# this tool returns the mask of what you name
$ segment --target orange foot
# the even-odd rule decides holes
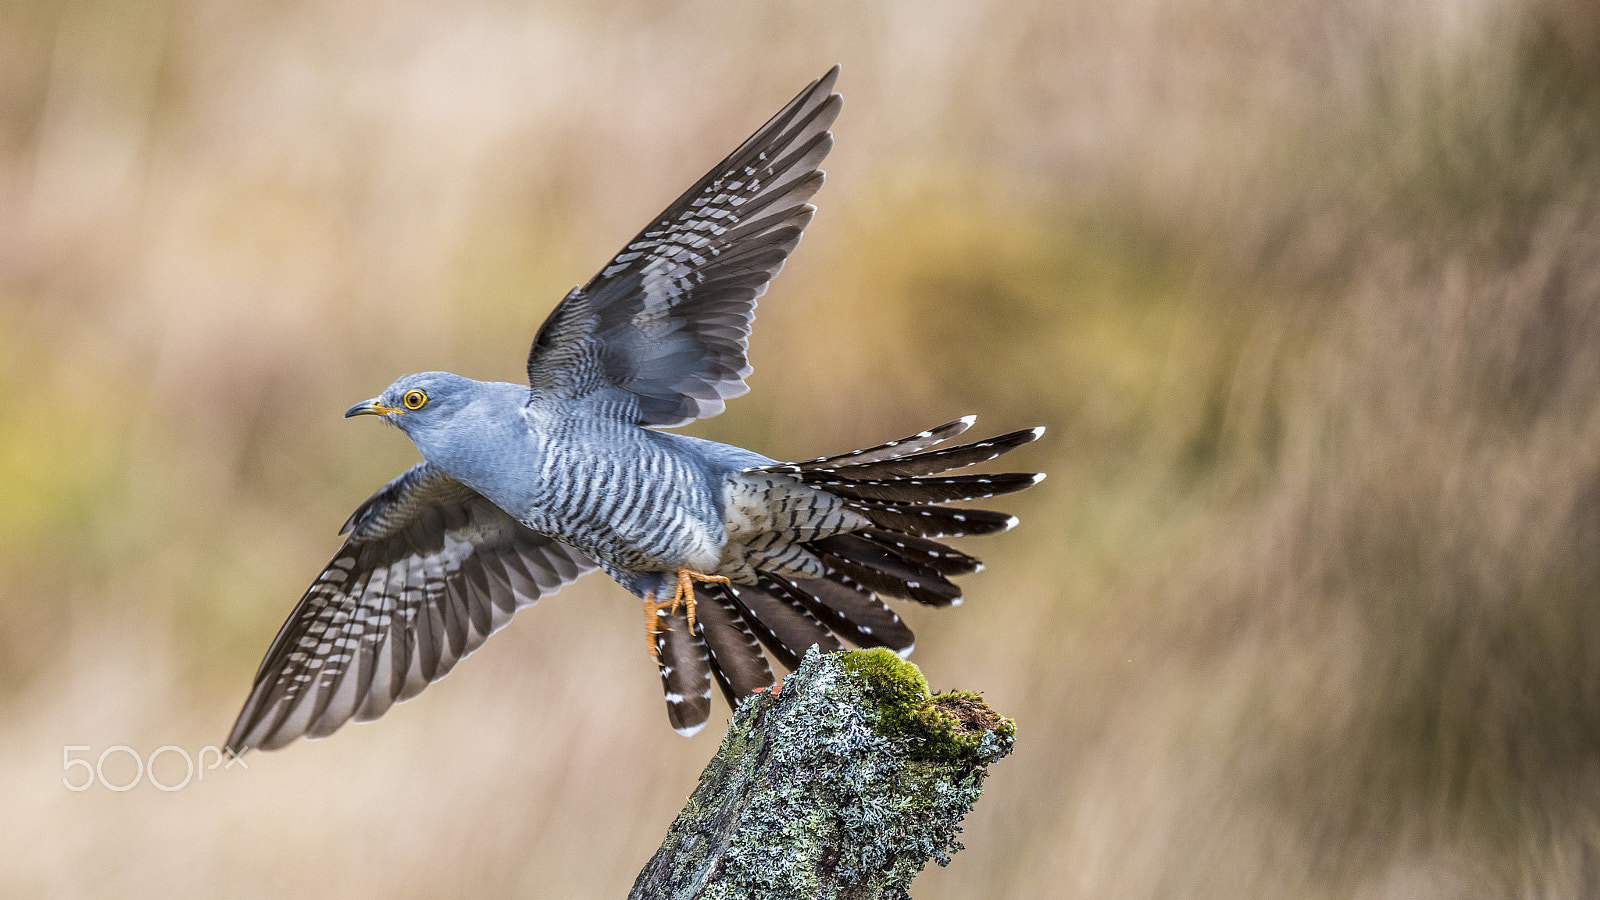
[[[663,628],[659,612],[665,610],[669,615],[675,614],[681,604],[686,606],[690,633],[696,633],[695,600],[693,582],[730,584],[728,577],[707,575],[684,568],[679,568],[676,588],[672,601],[656,601],[653,594],[645,598],[643,603],[647,621],[647,638],[650,656],[661,666],[657,639]]]

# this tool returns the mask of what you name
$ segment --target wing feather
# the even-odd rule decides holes
[[[437,680],[507,622],[515,612],[596,567],[582,552],[530,531],[481,496],[423,462],[392,481],[357,509],[345,526],[348,539],[299,602],[269,648],[226,746],[233,751],[279,748],[298,737],[325,737],[351,719],[368,722]]]
[[[832,90],[839,69],[835,68],[809,86],[744,143],[668,207],[589,282],[566,296],[540,329],[527,361],[533,402],[589,400],[607,415],[648,426],[674,426],[721,413],[726,400],[746,392],[748,336],[756,302],[797,244],[815,209],[807,202],[823,184],[819,166],[833,145],[830,128],[842,101]]]

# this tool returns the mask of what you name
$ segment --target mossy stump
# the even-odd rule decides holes
[[[736,898],[906,898],[910,882],[931,857],[943,865],[961,845],[955,840],[961,820],[980,795],[989,764],[1012,752],[1015,724],[991,711],[976,694],[961,691],[932,696],[918,668],[885,649],[820,654],[813,648],[776,697],[764,691],[741,703],[717,753],[661,847],[637,878],[629,900],[732,900]]]

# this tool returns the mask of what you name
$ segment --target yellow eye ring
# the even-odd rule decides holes
[[[428,401],[427,395],[423,392],[419,390],[410,390],[403,395],[402,402],[406,409],[411,410],[418,410],[425,406]]]

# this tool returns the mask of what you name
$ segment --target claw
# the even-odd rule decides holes
[[[682,567],[678,572],[676,588],[671,601],[655,601],[653,593],[644,599],[644,608],[647,619],[647,637],[650,655],[658,666],[662,665],[657,640],[663,628],[671,628],[661,624],[660,611],[664,610],[670,615],[676,614],[680,606],[686,606],[690,635],[697,632],[693,582],[731,584],[726,576],[705,575]]]
[[[703,583],[731,584],[730,580],[724,576],[705,575],[685,568],[678,571],[677,588],[669,610],[669,614],[675,614],[680,603],[686,604],[688,620],[691,634],[696,632],[695,606],[696,604],[692,581],[699,581]]]
[[[660,667],[661,663],[657,639],[663,629],[663,625],[660,620],[659,611],[671,607],[670,603],[659,603],[654,600],[654,594],[645,597],[643,602],[645,614],[647,618],[646,629],[649,655]]]

